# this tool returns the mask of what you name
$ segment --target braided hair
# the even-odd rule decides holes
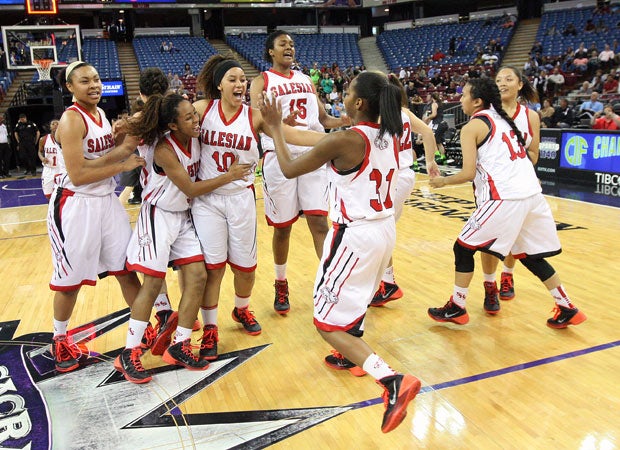
[[[178,117],[178,113],[177,109],[180,103],[187,100],[179,94],[173,93],[169,93],[165,95],[157,94],[151,95],[146,102],[142,111],[142,115],[138,118],[131,118],[128,123],[129,134],[142,138],[145,144],[150,145],[168,130],[170,123],[175,123]]]
[[[525,147],[525,141],[520,131],[517,127],[513,120],[502,108],[501,96],[497,85],[493,79],[489,78],[473,78],[468,81],[470,88],[470,95],[472,99],[478,99],[482,100],[485,109],[488,109],[491,105],[496,111],[509,125],[515,133],[519,143]]]

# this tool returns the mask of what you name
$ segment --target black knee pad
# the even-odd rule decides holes
[[[543,282],[552,277],[555,273],[554,269],[544,258],[528,257],[530,256],[520,259],[520,262],[531,272],[536,276]]]
[[[457,240],[453,246],[453,250],[455,258],[455,268],[457,272],[468,273],[474,271],[475,264],[474,259],[474,255],[476,250],[469,249],[460,245]]]

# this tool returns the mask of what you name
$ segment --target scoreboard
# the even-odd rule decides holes
[[[57,0],[25,0],[26,11],[28,15],[33,15],[46,14],[51,15],[57,13]]]

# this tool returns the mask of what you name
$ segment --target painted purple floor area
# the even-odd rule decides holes
[[[37,205],[46,204],[47,200],[44,195],[42,190],[40,178],[28,178],[30,179],[13,180],[0,182],[0,208]]]

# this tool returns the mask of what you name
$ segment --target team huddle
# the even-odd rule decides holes
[[[254,80],[250,89],[251,106],[244,103],[248,81],[238,61],[217,54],[206,62],[196,82],[206,96],[193,104],[178,94],[168,93],[168,80],[162,71],[153,67],[142,72],[139,83],[144,109],[112,127],[99,107],[102,85],[95,67],[77,60],[64,70],[64,83],[75,99],[41,146],[43,158],[57,162],[44,177],[45,194],[50,198],[47,221],[53,259],[54,337],[51,349],[58,372],[75,371],[88,349],[67,335],[68,325],[81,285],[95,285],[98,276],[114,275],[131,310],[125,347],[113,363],[130,383],[148,383],[153,377],[140,361],[144,352],[160,355],[165,363],[203,371],[218,357],[218,310],[221,284],[228,264],[233,274],[235,295],[231,316],[249,335],[261,334],[261,327],[250,306],[257,262],[257,219],[254,174],[263,150],[263,185],[266,220],[273,229],[274,312],[287,315],[291,308],[286,273],[291,227],[304,214],[319,262],[314,285],[314,324],[320,336],[334,348],[324,362],[333,369],[346,369],[356,376],[371,375],[384,390],[383,433],[400,425],[422,384],[415,376],[394,371],[362,338],[368,306],[380,306],[403,295],[395,281],[391,260],[396,241],[396,222],[415,182],[413,142],[417,133],[422,139],[432,187],[474,180],[477,208],[455,243],[455,283],[453,295],[444,307],[428,309],[431,319],[466,324],[465,300],[474,269],[474,252],[481,250],[497,260],[483,265],[489,289],[484,308],[490,315],[499,312],[495,279],[487,268],[511,253],[542,281],[554,297],[557,313],[546,323],[557,329],[583,322],[587,317],[573,306],[552,267],[543,258],[561,252],[552,215],[537,183],[533,164],[538,152],[538,132],[529,120],[512,121],[505,97],[525,88],[523,78],[511,67],[498,72],[512,71],[501,92],[494,79],[470,80],[460,103],[472,119],[462,130],[463,170],[457,175],[442,177],[434,159],[436,144],[432,130],[406,108],[404,90],[396,76],[363,71],[351,81],[345,100],[346,117],[330,117],[318,100],[310,78],[291,68],[295,60],[294,40],[284,31],[275,31],[265,41],[265,57],[273,67]],[[139,168],[144,198],[134,229],[115,191],[114,175]],[[177,312],[170,306],[165,279],[169,266],[178,271],[181,297]],[[192,346],[191,332],[203,329],[198,352]],[[154,308],[156,324],[149,322]],[[512,227],[503,226],[509,216]]]

